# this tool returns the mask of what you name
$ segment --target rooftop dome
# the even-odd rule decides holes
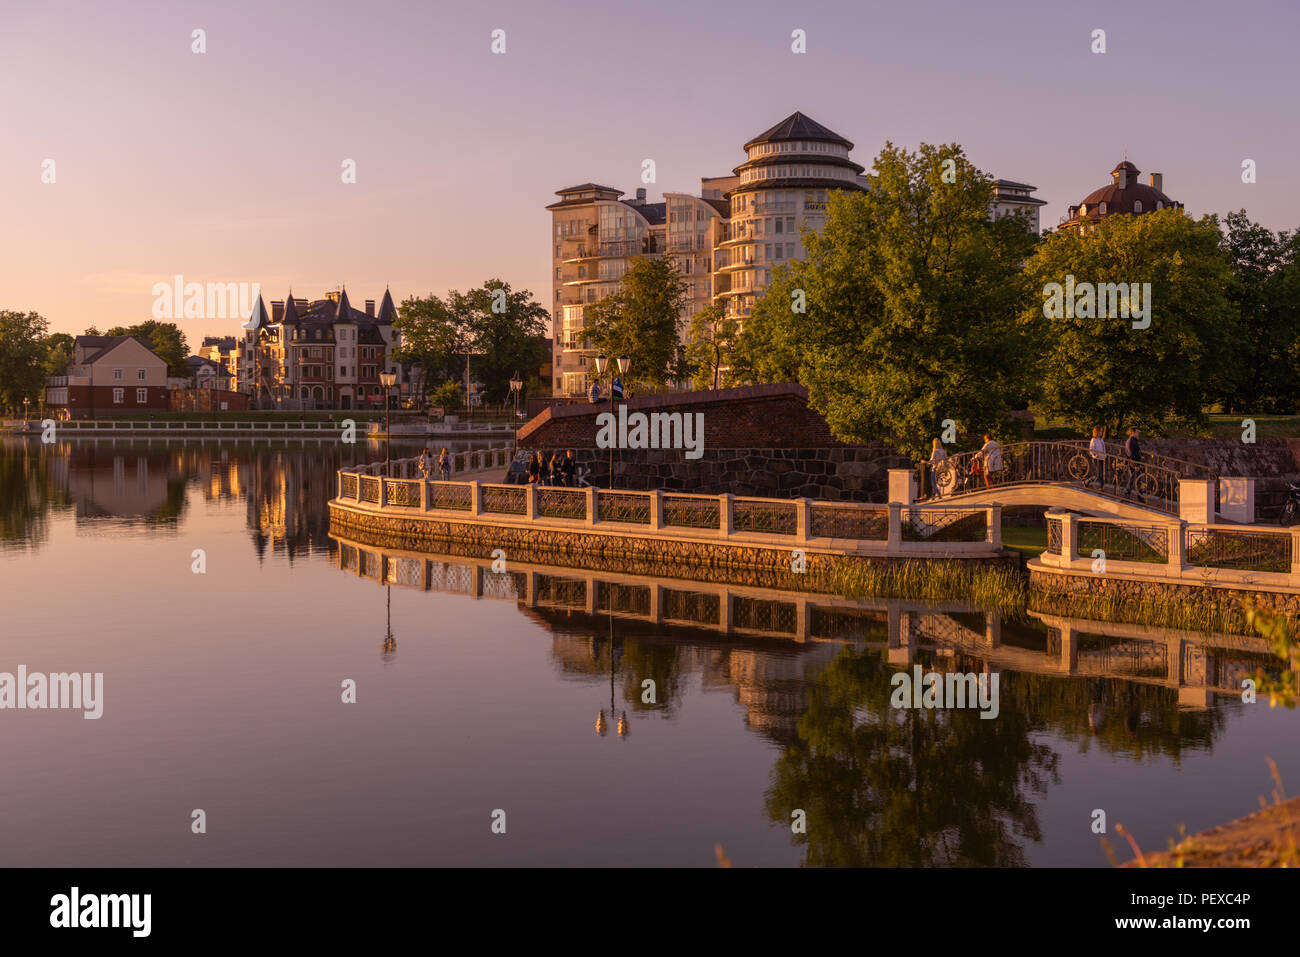
[[[743,145],[746,152],[753,146],[766,143],[785,141],[816,141],[836,143],[852,151],[853,143],[799,112],[796,112]]]
[[[1141,214],[1156,211],[1167,207],[1182,208],[1183,204],[1172,199],[1162,191],[1162,174],[1152,173],[1148,184],[1138,182],[1141,171],[1131,162],[1124,158],[1111,172],[1112,183],[1090,193],[1080,204],[1070,207],[1069,217],[1062,225],[1076,225],[1086,220],[1095,223],[1103,217],[1116,213]]]

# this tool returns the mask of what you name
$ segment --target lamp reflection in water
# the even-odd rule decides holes
[[[614,618],[611,610],[609,617],[610,626],[609,639],[610,681],[610,703],[609,714],[611,718],[615,713],[615,642],[613,630]],[[620,715],[616,728],[616,732],[620,740],[626,738],[630,732],[630,724],[625,710]],[[600,708],[596,721],[595,730],[599,736],[605,736],[608,731],[608,723],[605,710]],[[593,636],[593,652],[595,649],[595,640]]]
[[[387,611],[385,635],[383,641],[381,653],[381,658],[385,661],[390,661],[396,654],[396,641],[391,628],[391,585],[387,585],[385,589],[386,593],[386,607]]]

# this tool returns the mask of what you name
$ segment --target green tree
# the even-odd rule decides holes
[[[67,333],[54,333],[46,337],[44,343],[46,351],[44,370],[45,376],[57,376],[65,374],[67,367],[74,355],[75,338]]]
[[[738,351],[739,323],[733,318],[727,318],[722,303],[716,303],[695,314],[691,319],[687,335],[686,358],[692,383],[696,389],[715,389],[737,384],[746,371]]]
[[[426,394],[445,382],[457,380],[458,372],[463,372],[467,335],[459,317],[449,305],[449,301],[460,295],[452,291],[447,301],[431,293],[424,297],[409,297],[404,300],[394,321],[394,329],[401,334],[401,345],[394,353],[398,362],[413,364]]]
[[[0,409],[21,410],[24,397],[39,409],[44,385],[46,351],[45,340],[48,322],[37,313],[0,310]]]
[[[1220,397],[1227,412],[1292,412],[1300,400],[1300,233],[1273,232],[1249,219],[1244,209],[1226,215],[1223,244],[1232,272],[1227,298],[1239,315],[1245,358],[1238,381]]]
[[[1226,293],[1231,277],[1217,222],[1212,216],[1194,220],[1174,208],[1135,216],[1106,216],[1095,228],[1060,231],[1041,245],[1027,265],[1024,276],[1036,294],[1025,307],[1024,324],[1038,330],[1032,340],[1043,343],[1038,364],[1043,412],[1082,430],[1099,424],[1115,437],[1129,424],[1156,431],[1169,424],[1196,428],[1203,425],[1206,398],[1228,390],[1235,378],[1244,339]],[[1084,284],[1149,284],[1150,296],[1142,295],[1141,311],[1150,318],[1081,316],[1079,311],[1100,312],[1100,305],[1084,311]],[[1051,284],[1067,285],[1073,276],[1076,304],[1073,317],[1048,318],[1048,296],[1057,293]],[[1113,305],[1107,292],[1104,312],[1110,313]],[[1022,362],[1031,354],[1021,349]]]
[[[471,367],[471,377],[482,384],[481,394],[488,403],[501,403],[510,392],[509,380],[517,371],[526,383],[534,379],[543,360],[550,316],[546,308],[535,300],[529,290],[513,291],[508,283],[497,279],[490,279],[464,296],[453,294],[457,301],[455,306],[474,352]]]
[[[623,277],[619,290],[584,309],[584,326],[593,345],[611,357],[626,353],[633,360],[625,384],[633,382],[662,386],[680,374],[682,359],[680,340],[682,323],[681,314],[686,298],[685,286],[672,261],[662,258],[636,257],[631,263]]]
[[[958,145],[923,145],[913,154],[888,143],[874,162],[871,187],[864,192],[832,192],[822,232],[804,232],[805,259],[780,270],[746,322],[741,349],[757,381],[798,380],[809,389],[810,405],[823,413],[836,436],[852,443],[886,439],[905,450],[923,454],[944,419],[954,419],[965,432],[995,428],[1023,398],[1030,378],[1022,358],[1032,346],[1018,320],[1027,293],[1017,274],[1037,242],[1021,217],[989,218],[993,179],[970,164]]]
[[[168,364],[168,375],[175,377],[189,377],[189,371],[186,361],[189,355],[186,336],[175,323],[150,320],[130,326],[119,326],[109,329],[105,336],[136,336],[150,344],[153,351]],[[88,330],[87,334],[95,334]]]

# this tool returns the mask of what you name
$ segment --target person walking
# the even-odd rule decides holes
[[[575,487],[576,464],[573,455],[573,450],[569,449],[561,463],[562,484],[566,487],[570,488]]]
[[[936,498],[942,498],[942,491],[938,479],[938,474],[940,470],[940,466],[946,463],[947,455],[939,438],[934,438],[932,442],[932,451],[928,463],[928,475],[931,488],[931,494]]]
[[[1103,435],[1103,429],[1099,426],[1094,426],[1089,444],[1089,455],[1092,460],[1094,473],[1086,484],[1095,486],[1099,491],[1103,487],[1105,479],[1106,450]]]
[[[528,480],[529,484],[535,485],[539,483],[541,479],[542,469],[542,457],[540,451],[535,451],[529,461],[528,466]]]
[[[980,451],[979,456],[982,461],[982,468],[985,488],[991,488],[992,482],[998,477],[1003,467],[1001,450],[1000,446],[990,433],[984,433],[984,444]]]
[[[548,473],[548,484],[552,486],[560,486],[562,483],[562,469],[560,456],[558,451],[553,453],[549,462]]]
[[[442,447],[438,461],[438,469],[441,481],[447,481],[450,477],[450,468],[451,466],[449,452],[447,447]]]
[[[1135,425],[1128,429],[1128,434],[1123,447],[1123,454],[1127,461],[1125,489],[1125,494],[1132,493],[1145,505],[1145,498],[1135,488],[1135,482],[1142,456],[1139,438],[1139,430]]]
[[[418,468],[422,478],[427,480],[429,476],[430,457],[429,450],[426,446],[421,452],[418,461]]]

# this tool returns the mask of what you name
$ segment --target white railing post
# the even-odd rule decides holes
[[[589,487],[584,490],[585,494],[586,525],[594,525],[599,523],[597,497],[597,489],[594,487]]]
[[[796,537],[800,543],[804,543],[808,541],[811,524],[811,500],[806,497],[800,497],[795,500],[796,514]]]
[[[1185,565],[1187,522],[1179,519],[1169,521],[1167,528],[1168,542],[1168,567],[1175,574],[1180,575]]]
[[[649,526],[651,530],[658,530],[663,528],[662,515],[662,492],[656,489],[649,492]]]
[[[1061,529],[1061,546],[1060,567],[1069,568],[1074,563],[1077,550],[1077,539],[1078,529],[1075,522],[1076,516],[1072,513],[1066,512],[1060,515]]]
[[[388,503],[387,498],[387,488],[386,484],[387,480],[385,476],[379,476],[378,480],[379,484],[379,500],[378,504],[380,508],[386,507]]]
[[[473,517],[482,515],[481,509],[480,484],[478,480],[473,480],[468,483],[470,488],[471,498],[471,506],[470,513]]]
[[[1300,582],[1300,527],[1294,527],[1290,529],[1292,555],[1291,558],[1291,566],[1292,586]]]
[[[730,537],[734,531],[734,518],[733,497],[732,493],[722,493],[719,497],[719,530],[722,537]]]
[[[336,473],[336,479],[337,489],[336,498],[343,498],[343,474],[341,470]]]
[[[987,519],[986,540],[995,550],[1001,550],[1002,546],[1002,505],[994,502],[987,510]]]
[[[1215,520],[1215,484],[1213,480],[1189,479],[1179,478],[1179,517],[1185,521],[1198,524],[1213,524]]]
[[[891,502],[887,504],[889,509],[888,522],[887,549],[894,550],[901,548],[902,540],[902,517],[901,512],[904,505],[900,502]]]
[[[525,513],[525,517],[529,522],[536,520],[537,490],[537,485],[529,483],[526,487],[526,497],[525,502],[526,506]]]
[[[430,482],[421,475],[420,482],[420,504],[421,510],[427,512],[430,508]]]

